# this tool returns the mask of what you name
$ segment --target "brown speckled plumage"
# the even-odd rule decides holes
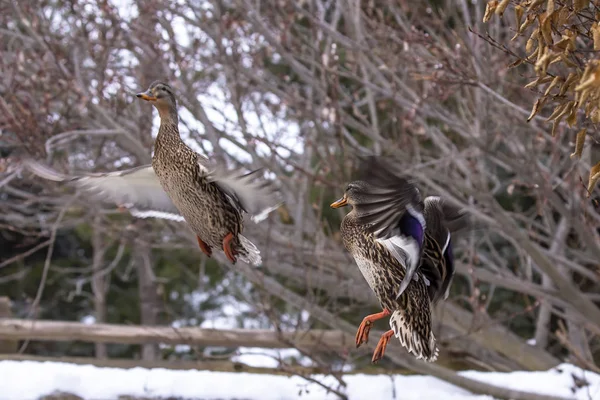
[[[152,102],[159,112],[161,123],[155,143],[152,167],[163,188],[192,230],[196,233],[201,248],[209,257],[214,248],[222,248],[230,260],[235,263],[237,256],[256,265],[260,262],[259,252],[253,244],[241,235],[244,223],[242,212],[247,211],[244,207],[253,207],[258,212],[267,212],[280,204],[275,200],[267,206],[265,186],[253,187],[243,180],[258,171],[234,177],[221,173],[220,177],[214,173],[215,166],[207,159],[189,148],[181,139],[178,128],[178,117],[175,97],[170,86],[161,82],[154,82],[147,91],[137,96]]]
[[[234,238],[232,244],[233,250],[242,256],[246,256],[247,252],[240,244],[238,236],[243,230],[243,218],[240,210],[232,204],[214,182],[208,182],[206,178],[206,170],[202,166],[205,162],[202,156],[192,150],[181,140],[177,125],[172,116],[168,118],[162,118],[155,144],[152,166],[162,186],[193,231],[210,247],[221,248],[224,237],[231,232]]]
[[[431,303],[427,285],[422,277],[412,281],[400,297],[396,298],[401,283],[405,275],[406,268],[380,243],[376,241],[373,233],[368,231],[368,226],[360,225],[357,220],[355,211],[353,209],[343,220],[340,232],[346,249],[353,255],[361,272],[380,302],[382,309],[389,310],[392,314],[390,324],[395,334],[406,348],[417,357],[433,362],[437,357],[438,350],[436,346],[431,323]]]
[[[418,358],[430,361],[437,360],[438,350],[432,328],[432,308],[448,291],[454,272],[451,238],[452,233],[466,228],[468,221],[464,212],[436,197],[429,196],[423,201],[418,190],[410,180],[400,174],[394,164],[377,157],[370,157],[362,164],[363,177],[349,184],[342,198],[330,205],[334,208],[350,205],[352,209],[343,219],[340,230],[345,247],[353,256],[362,274],[380,302],[383,312],[364,317],[357,333],[356,342],[358,347],[367,340],[370,328],[374,321],[389,316],[391,329],[382,336],[373,356],[374,363],[383,356],[387,342],[392,335],[397,337],[405,348]]]

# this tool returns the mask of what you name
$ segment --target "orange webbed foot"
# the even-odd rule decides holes
[[[233,234],[231,232],[227,234],[223,240],[223,249],[225,254],[230,261],[234,264],[235,264],[236,260],[235,253],[231,246],[233,238]]]
[[[378,320],[390,315],[390,312],[387,310],[383,310],[382,312],[374,314],[369,315],[364,318],[359,327],[355,339],[357,348],[363,344],[368,342],[369,333],[371,328],[374,321]]]
[[[198,244],[203,253],[209,257],[213,256],[212,255],[212,251],[211,247],[207,244],[198,236],[197,237]]]
[[[366,319],[365,317],[361,323],[357,331],[355,339],[356,345],[357,348],[361,346],[363,343],[367,343],[369,334],[371,328],[372,322]]]
[[[377,363],[384,356],[385,350],[390,338],[394,335],[394,331],[393,330],[389,330],[383,334],[382,335],[379,341],[373,354],[372,361],[372,363]]]

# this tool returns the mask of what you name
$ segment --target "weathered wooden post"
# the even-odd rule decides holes
[[[17,352],[18,346],[18,341],[14,340],[0,340],[0,354],[12,354]],[[4,297],[0,297],[0,318],[12,318],[11,306],[11,302],[8,297],[2,296]]]

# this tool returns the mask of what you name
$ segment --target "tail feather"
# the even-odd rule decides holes
[[[436,345],[436,340],[432,330],[430,320],[415,320],[407,319],[405,310],[395,310],[390,317],[390,325],[395,335],[403,346],[418,359],[422,359],[429,362],[437,361],[439,350]]]
[[[238,258],[243,261],[249,264],[256,266],[260,265],[262,262],[262,258],[261,258],[259,249],[247,238],[240,234],[238,236],[241,246],[245,251],[239,254]]]

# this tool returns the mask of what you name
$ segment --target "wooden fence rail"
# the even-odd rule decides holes
[[[278,332],[271,330],[255,330],[235,329],[223,330],[183,327],[179,328],[164,326],[134,326],[111,324],[87,324],[76,322],[41,320],[28,320],[4,318],[0,318],[0,340],[80,341],[102,343],[139,344],[154,343],[233,347],[240,346],[270,348],[282,348],[297,347],[307,349],[323,349],[338,350],[347,349],[353,346],[354,338],[340,331],[330,330],[315,330],[291,332]]]

